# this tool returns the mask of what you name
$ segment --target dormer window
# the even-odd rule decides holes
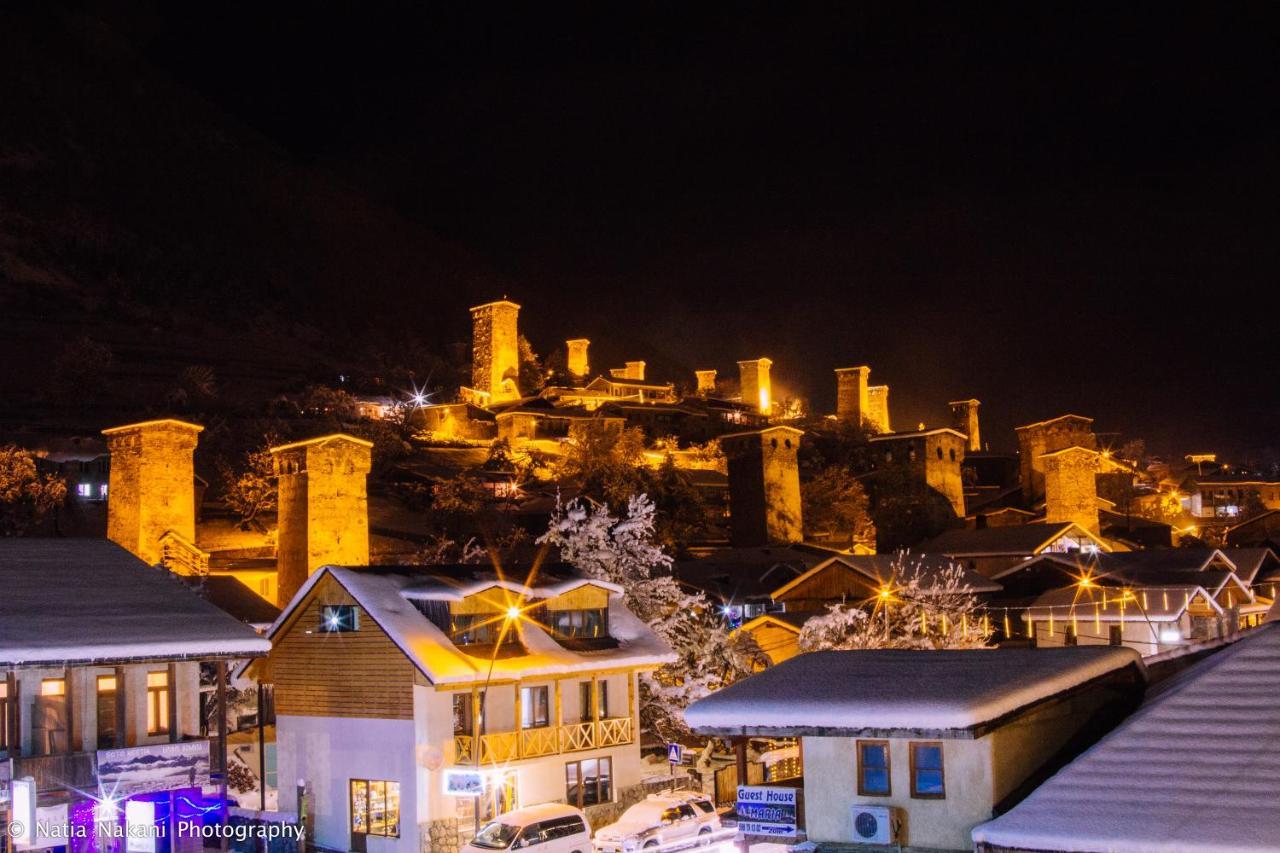
[[[479,614],[458,614],[453,616],[452,623],[451,638],[456,645],[494,645],[500,642],[504,645],[515,644],[519,640],[517,627],[501,616],[489,613]]]
[[[584,639],[596,639],[608,636],[608,618],[607,609],[552,610],[548,614],[550,627],[558,638]]]

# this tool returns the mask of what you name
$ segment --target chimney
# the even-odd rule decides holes
[[[1044,468],[1046,523],[1074,522],[1097,536],[1100,531],[1097,498],[1096,475],[1099,465],[1098,451],[1078,446],[1042,454],[1040,458]]]
[[[772,401],[770,372],[772,361],[766,357],[752,360],[739,361],[741,399],[744,404],[754,406],[762,414],[769,415],[772,410]]]
[[[757,431],[721,436],[720,444],[728,459],[731,520],[731,542],[736,547],[750,547],[803,541],[803,534],[797,452],[803,432],[792,427],[776,426]]]
[[[875,430],[882,434],[891,432],[889,409],[889,385],[880,385],[867,387],[868,408],[866,416]]]
[[[978,410],[981,402],[975,398],[967,400],[948,402],[952,415],[952,428],[967,435],[967,451],[972,452],[981,452],[981,446]]]
[[[624,362],[624,375],[627,380],[644,381],[645,375],[646,362],[642,360],[637,361],[630,361]]]
[[[517,321],[520,305],[504,299],[471,308],[473,327],[472,358],[472,388],[485,394],[489,403],[502,402],[518,398],[519,350]]]
[[[313,572],[324,565],[367,565],[369,561],[369,541],[367,477],[371,467],[371,442],[343,434],[335,434],[272,448],[278,482],[278,525],[277,554],[279,605],[285,606]]]
[[[716,388],[716,378],[717,372],[714,368],[707,370],[694,370],[697,384],[697,394],[704,396],[709,395],[714,393]]]
[[[588,349],[590,342],[587,338],[581,339],[566,340],[567,360],[567,371],[574,379],[581,380],[586,378],[589,372]]]
[[[195,482],[193,455],[202,426],[170,419],[136,423],[104,430],[110,454],[107,537],[153,566],[161,562],[162,551],[160,540],[170,530],[190,541],[195,542]]]
[[[837,416],[839,420],[851,423],[857,427],[862,428],[865,420],[869,419],[870,409],[868,384],[870,368],[866,366],[835,369],[837,380]]]

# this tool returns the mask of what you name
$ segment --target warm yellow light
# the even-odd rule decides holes
[[[521,614],[521,609],[515,605],[508,607],[506,613],[508,620],[514,620],[520,618]]]

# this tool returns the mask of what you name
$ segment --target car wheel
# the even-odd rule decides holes
[[[703,847],[707,846],[711,843],[708,837],[711,833],[712,830],[708,827],[704,826],[698,831],[698,846]]]
[[[646,849],[655,848],[659,846],[659,842],[656,840],[650,840],[643,845],[643,848]]]

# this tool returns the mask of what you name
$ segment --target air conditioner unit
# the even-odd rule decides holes
[[[875,805],[854,805],[852,809],[853,825],[853,835],[851,840],[857,843],[872,844],[891,844],[896,840],[897,832],[893,811],[890,807]]]

